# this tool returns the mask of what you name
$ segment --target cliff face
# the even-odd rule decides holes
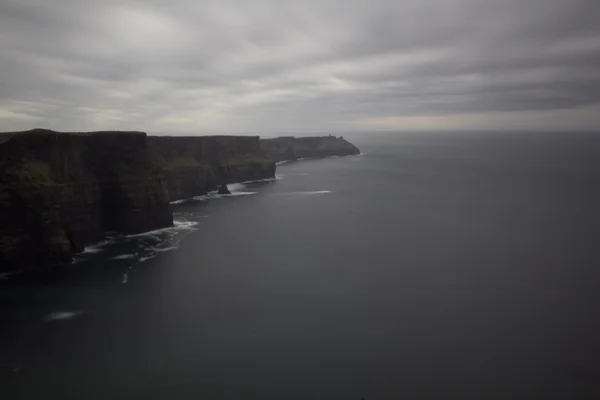
[[[203,194],[221,184],[274,177],[275,164],[263,155],[257,137],[148,137],[142,132],[59,133],[42,129],[14,134],[0,134],[0,271],[8,271],[34,265],[70,261],[72,254],[83,250],[84,246],[102,240],[107,231],[132,234],[170,226],[173,222],[169,202],[175,200]]]
[[[334,156],[352,155],[359,154],[360,150],[355,146],[341,137],[326,136],[320,137],[303,137],[299,138],[289,137],[284,137],[269,139],[261,139],[261,147],[270,158],[278,162],[280,161],[295,160],[302,158],[314,158]]]
[[[148,155],[145,133],[133,132],[98,132],[87,134],[63,134],[50,131],[37,130],[12,136],[0,144],[0,264],[0,270],[16,269],[22,266],[69,261],[72,253],[82,251],[85,245],[101,240],[107,230],[128,234],[141,232],[171,225],[172,220],[164,176]]]
[[[131,234],[167,227],[173,223],[169,202],[205,194],[225,184],[275,177],[275,161],[294,160],[299,158],[359,154],[358,148],[343,139],[330,136],[322,137],[262,139],[255,137],[214,136],[208,137],[148,137],[144,132],[116,132],[62,133],[40,129],[32,131],[0,134],[0,271],[8,271],[34,265],[70,261],[72,254],[83,250],[84,246],[102,240],[107,231]]]
[[[203,137],[148,137],[149,145],[156,156],[159,164],[166,173],[169,196],[172,201],[205,194],[223,184],[270,178],[274,178],[275,168],[274,162],[265,156],[261,150],[258,137],[228,136],[207,136]]]

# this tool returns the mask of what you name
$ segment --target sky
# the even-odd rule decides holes
[[[106,0],[0,0],[0,132],[38,127],[72,131],[113,129],[196,134],[225,133],[363,132],[386,130],[600,130],[600,0],[177,0],[120,1]]]

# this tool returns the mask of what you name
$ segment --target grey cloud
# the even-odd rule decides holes
[[[189,0],[134,2],[70,0],[5,0],[0,6],[0,127],[8,130],[42,125],[58,129],[89,129],[112,128],[194,132],[340,130],[365,128],[361,121],[382,118],[425,116],[441,117],[454,115],[520,111],[551,114],[556,110],[573,110],[600,106],[600,3],[594,0],[403,0],[343,1],[332,0],[285,2],[270,0],[193,1]],[[590,120],[581,126],[595,125]]]

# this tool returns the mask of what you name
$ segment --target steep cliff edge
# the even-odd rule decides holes
[[[323,136],[319,137],[302,137],[298,138],[290,137],[283,137],[268,139],[261,139],[260,143],[261,147],[270,158],[277,162],[281,161],[296,160],[302,158],[316,158],[323,157],[352,155],[359,154],[360,150],[355,146],[341,137],[329,136]]]
[[[261,150],[258,137],[148,137],[144,132],[115,132],[63,133],[38,129],[32,131],[0,134],[0,271],[9,271],[29,266],[70,261],[72,254],[82,251],[84,246],[102,240],[107,231],[132,234],[170,226],[173,222],[169,201],[202,195],[222,184],[274,177],[274,162],[268,159]]]
[[[157,162],[166,173],[169,196],[171,201],[183,199],[205,194],[209,191],[218,189],[219,185],[254,180],[273,178],[275,173],[275,166],[273,161],[266,157],[260,146],[259,137],[231,136],[171,137],[150,137],[148,139],[150,148],[157,158]]]
[[[275,173],[275,161],[294,160],[301,158],[359,154],[358,148],[343,139],[331,136],[321,137],[262,139],[244,136],[151,137],[142,132],[113,132],[66,133],[38,129],[30,131],[0,134],[0,272],[36,265],[70,261],[73,253],[81,252],[85,246],[102,240],[108,231],[131,234],[167,227],[173,224],[169,202],[201,195],[230,183],[273,178]]]
[[[0,270],[12,270],[25,266],[70,261],[72,253],[82,251],[84,246],[101,240],[107,230],[128,234],[142,232],[173,225],[164,176],[147,151],[146,134],[139,132],[122,132],[62,133],[46,130],[35,130],[18,134],[0,135],[0,245]]]

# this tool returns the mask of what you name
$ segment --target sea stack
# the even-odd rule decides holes
[[[226,184],[223,184],[219,187],[218,194],[224,195],[225,194],[231,194],[231,193]]]

